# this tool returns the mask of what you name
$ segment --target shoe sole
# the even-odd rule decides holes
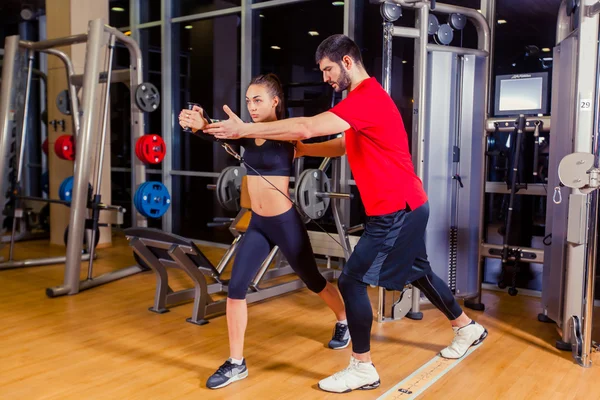
[[[354,390],[370,390],[377,389],[380,385],[380,379],[375,382],[370,384],[367,384],[355,389]],[[348,393],[352,391],[353,389],[348,389],[342,392],[338,392],[325,389],[319,384],[319,388],[324,391],[332,393]]]
[[[229,385],[230,384],[244,379],[248,377],[248,370],[247,370],[243,372],[229,379],[229,380],[222,384],[214,387],[210,387],[206,386],[210,389],[219,389]]]
[[[439,355],[443,358],[448,359],[453,359],[457,360],[460,359],[465,356],[469,349],[482,343],[488,335],[488,331],[484,328],[484,331],[480,337],[472,343],[469,347],[461,356],[456,358],[452,358],[444,357],[441,353],[441,351]]]
[[[350,343],[350,339],[349,338],[347,342],[344,346],[336,347],[332,347],[329,345],[328,347],[331,349],[335,350],[339,350],[344,349],[348,347]]]

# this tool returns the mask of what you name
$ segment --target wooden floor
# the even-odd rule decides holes
[[[182,305],[165,314],[157,315],[146,310],[152,303],[155,281],[153,273],[143,273],[72,296],[48,299],[44,288],[61,284],[64,265],[0,271],[0,399],[11,399],[376,399],[429,360],[453,338],[443,314],[426,306],[423,321],[406,320],[381,324],[374,323],[372,349],[382,384],[378,390],[338,395],[321,392],[316,385],[319,380],[347,366],[351,350],[332,351],[325,347],[336,319],[314,294],[304,290],[250,306],[245,355],[251,375],[247,379],[215,392],[205,388],[206,379],[228,356],[226,321],[223,316],[212,319],[208,325],[197,326],[184,322],[191,312],[191,304]],[[570,353],[557,351],[552,345],[557,337],[554,325],[538,323],[539,299],[524,296],[510,297],[504,293],[486,292],[483,298],[487,308],[484,313],[469,312],[474,318],[489,329],[489,337],[476,351],[425,392],[421,399],[600,399],[600,366],[584,369],[574,364]],[[117,239],[115,247],[101,250],[96,265],[98,273],[130,265],[134,261],[124,239]],[[65,249],[50,247],[44,241],[17,244],[16,258],[60,255]],[[205,249],[215,264],[223,250]],[[181,276],[178,285],[186,283]]]

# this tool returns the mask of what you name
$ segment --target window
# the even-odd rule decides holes
[[[187,102],[199,103],[212,118],[221,119],[227,118],[221,107],[226,104],[236,113],[240,114],[240,62],[241,56],[240,39],[241,33],[238,13],[217,18],[174,24],[172,37],[173,51],[172,75],[174,120],[173,155],[173,170],[215,173],[220,173],[225,167],[239,164],[236,160],[225,152],[220,146],[184,132],[178,124],[177,116],[180,110],[187,107]],[[216,183],[216,179],[184,176],[173,176],[173,232],[195,238],[231,242],[231,235],[215,236],[214,228],[208,228],[205,223],[217,216],[236,216],[225,212],[217,203],[214,192],[206,190],[206,184]]]
[[[174,3],[173,16],[178,17],[208,12],[241,6],[241,0],[173,0]]]
[[[129,0],[111,0],[109,3],[109,24],[114,27],[119,28],[126,27],[130,25]]]
[[[159,21],[161,20],[161,0],[138,0],[140,9],[140,23],[143,23]]]

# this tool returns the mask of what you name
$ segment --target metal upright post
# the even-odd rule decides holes
[[[107,76],[105,86],[105,92],[102,123],[101,134],[101,138],[99,144],[99,154],[96,163],[96,169],[97,177],[94,190],[94,205],[98,206],[101,200],[101,187],[103,171],[103,163],[106,141],[108,118],[110,112],[109,108],[110,102],[110,96],[112,69],[112,65],[115,43],[115,35],[110,35],[108,47],[109,51],[108,60]],[[92,212],[92,219],[93,223],[87,250],[90,254],[87,280],[92,279],[93,273],[93,263],[95,250],[96,230],[98,227],[99,209],[95,206]]]
[[[16,195],[18,196],[21,189],[20,187],[23,171],[23,167],[25,156],[25,151],[27,140],[28,117],[29,111],[29,103],[33,68],[34,54],[33,50],[28,50],[28,64],[26,85],[25,92],[24,108],[22,128],[18,147],[19,149],[16,186],[13,190],[17,191]],[[13,254],[17,221],[18,218],[22,218],[22,211],[20,208],[20,200],[15,198],[13,210],[12,230],[9,253],[9,260],[13,261]]]
[[[427,64],[428,54],[427,47],[428,43],[429,9],[429,5],[423,5],[418,10],[418,14],[416,27],[419,29],[419,37],[415,42],[415,57],[416,63],[415,67],[414,90],[415,94],[413,115],[417,115],[416,130],[413,128],[413,156],[418,177],[423,181],[424,173],[424,140],[426,121],[426,115],[425,111],[427,99]],[[420,292],[414,285],[412,288],[412,302],[411,313],[415,314],[420,312]],[[416,125],[413,120],[413,127]]]
[[[67,246],[65,278],[63,286],[53,289],[54,295],[67,294],[75,294],[79,292],[81,260],[83,238],[87,207],[90,166],[87,162],[78,162],[75,166],[72,202],[70,212],[70,221],[69,236]],[[76,149],[76,160],[89,160],[93,146],[93,133],[97,125],[96,114],[93,106],[98,87],[99,67],[99,58],[104,36],[104,25],[102,19],[97,19],[90,22],[84,74],[82,102],[83,119],[81,132]]]
[[[9,190],[10,182],[8,178],[8,166],[11,149],[12,140],[11,123],[14,119],[13,103],[14,99],[14,86],[16,58],[19,46],[19,36],[9,36],[5,40],[2,74],[2,83],[0,86],[0,190],[0,194],[4,199]],[[0,227],[3,227],[5,216],[0,211]],[[1,207],[5,206],[3,201]]]
[[[173,62],[172,47],[172,0],[161,0],[162,19],[161,30],[162,50],[161,59],[162,73],[161,88],[162,136],[167,150],[162,163],[162,182],[168,191],[172,196],[173,188],[171,171],[173,168],[173,130],[174,112],[172,104],[172,90],[173,72],[172,68]],[[169,207],[162,218],[162,230],[166,232],[172,232],[173,212],[173,207]],[[175,76],[179,82],[179,70],[177,70]]]

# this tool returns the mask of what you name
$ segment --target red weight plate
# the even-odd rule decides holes
[[[166,147],[164,141],[160,136],[156,135],[145,135],[139,139],[136,147],[136,151],[139,147],[141,154],[137,156],[144,162],[151,164],[158,164],[163,160],[166,153]]]
[[[75,158],[75,146],[74,139],[72,135],[63,135],[56,139],[55,146],[55,152],[59,158],[66,160],[73,161]]]
[[[42,148],[42,149],[45,154],[48,155],[49,146],[47,137],[43,143]]]

